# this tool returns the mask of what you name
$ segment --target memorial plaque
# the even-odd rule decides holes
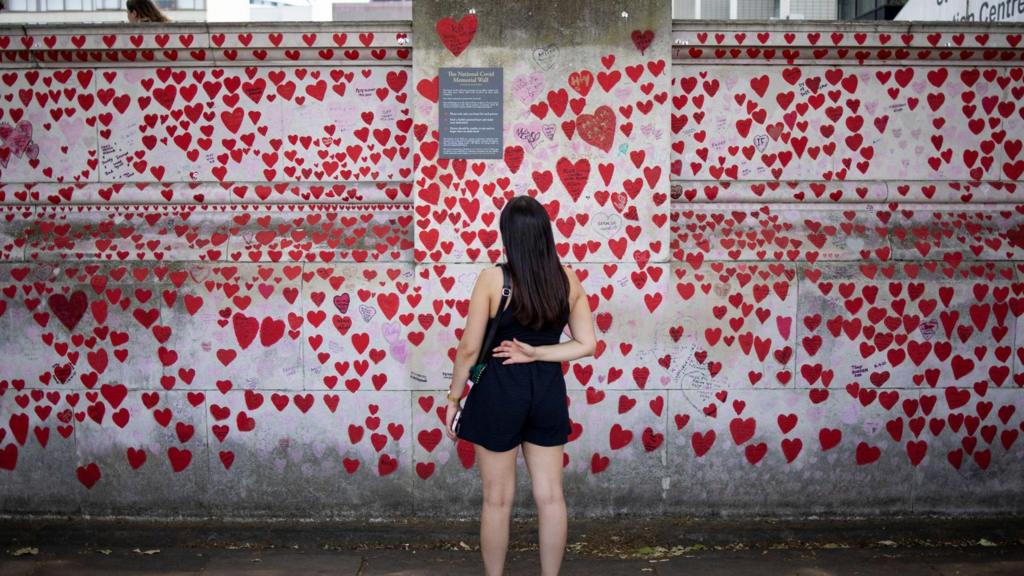
[[[440,144],[439,157],[444,158],[487,159],[500,159],[503,155],[503,83],[502,68],[490,67],[483,68],[459,67],[459,68],[439,68],[439,124]]]

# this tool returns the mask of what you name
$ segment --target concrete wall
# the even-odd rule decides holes
[[[471,444],[444,440],[442,401],[475,272],[501,257],[495,219],[506,196],[535,194],[552,210],[557,243],[590,295],[600,342],[596,357],[564,364],[575,432],[566,446],[566,494],[572,515],[1021,513],[1024,460],[1024,323],[1024,207],[1021,202],[1024,71],[1019,27],[772,22],[668,22],[668,2],[638,2],[596,5],[590,16],[606,27],[559,19],[561,3],[539,3],[528,16],[522,2],[478,12],[472,33],[466,3],[417,1],[415,26],[382,23],[8,29],[0,32],[0,182],[0,511],[7,513],[336,517],[473,516],[481,499]],[[432,74],[440,66],[505,66],[506,144],[510,159],[459,164],[437,160]],[[527,471],[520,459],[516,512],[533,514]],[[610,107],[614,131],[579,133]],[[543,135],[534,145],[514,140],[523,126]],[[573,180],[563,166],[583,160],[591,169]]]

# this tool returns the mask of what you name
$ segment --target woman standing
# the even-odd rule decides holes
[[[560,363],[595,354],[596,345],[594,325],[587,297],[574,272],[560,263],[554,244],[551,220],[542,205],[530,196],[520,195],[509,201],[500,214],[499,225],[512,287],[496,332],[490,358],[478,384],[473,387],[463,410],[459,402],[485,335],[488,319],[497,316],[504,276],[499,266],[481,270],[471,296],[466,326],[458,348],[446,412],[447,433],[450,439],[462,438],[473,443],[483,485],[483,506],[480,529],[481,551],[487,576],[501,576],[504,568],[514,496],[517,449],[521,445],[531,480],[534,499],[538,508],[541,566],[543,575],[558,575],[566,543],[567,515],[562,488],[563,448],[571,431],[565,382]],[[564,325],[569,324],[573,338],[559,344]],[[452,429],[458,412],[458,424]]]

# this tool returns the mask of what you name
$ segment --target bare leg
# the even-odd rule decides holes
[[[567,538],[567,511],[563,494],[562,474],[563,466],[563,446],[541,446],[527,442],[522,443],[524,457],[531,477],[533,494],[538,509],[540,558],[542,576],[557,576],[562,562]]]
[[[480,526],[481,551],[487,576],[502,576],[508,546],[512,505],[514,501],[517,448],[502,452],[495,452],[475,444],[476,458],[479,463],[483,487],[483,507]]]

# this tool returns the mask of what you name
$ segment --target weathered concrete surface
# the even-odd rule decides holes
[[[565,485],[571,515],[581,518],[670,514],[795,516],[1021,513],[1024,493],[1024,257],[1024,206],[1019,199],[1024,157],[1024,48],[1021,27],[798,22],[669,22],[666,2],[517,3],[420,2],[416,23],[202,25],[19,28],[0,31],[0,507],[2,513],[270,518],[476,517],[482,497],[471,444],[444,440],[442,402],[473,282],[483,264],[501,258],[495,217],[513,194],[535,194],[551,213],[558,250],[588,290],[600,342],[595,357],[564,365],[574,432],[566,446]],[[436,156],[436,68],[492,65],[505,67],[506,157],[495,161],[440,161]],[[516,515],[534,515],[527,469],[517,464]]]

